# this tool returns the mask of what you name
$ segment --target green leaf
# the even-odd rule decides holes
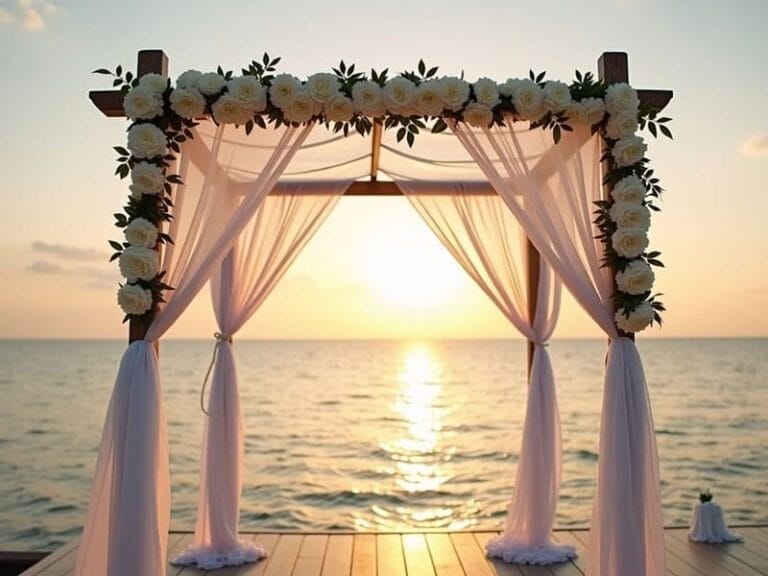
[[[553,136],[555,144],[559,143],[559,142],[561,138],[561,129],[560,125],[555,125],[554,129],[553,130]]]
[[[415,137],[414,133],[410,132],[409,132],[406,137],[407,141],[409,147],[413,147],[413,145],[415,141]]]
[[[422,77],[425,75],[426,71],[426,66],[423,60],[424,59],[420,59],[418,65],[418,69],[419,73]]]
[[[113,253],[109,259],[109,262],[111,262],[119,258],[121,254],[118,252],[114,253]]]
[[[112,75],[112,72],[106,69],[102,68],[95,70],[91,73],[95,74]]]
[[[122,76],[122,70],[123,70],[121,65],[118,65],[116,69],[115,74],[117,76]]]
[[[443,118],[439,118],[435,123],[432,128],[431,132],[434,133],[439,133],[444,131],[447,130],[448,126],[446,122],[445,122]]]
[[[122,244],[116,241],[110,240],[108,241],[109,245],[115,250],[119,252],[123,250],[123,248]]]
[[[648,128],[651,134],[655,137],[657,137],[657,131],[656,124],[652,122],[649,122],[648,124]]]
[[[125,148],[118,146],[113,147],[114,150],[123,156],[129,156],[129,152]]]
[[[434,76],[438,71],[439,68],[437,66],[430,68],[426,75],[426,78],[430,78]]]
[[[406,135],[407,131],[405,127],[402,127],[398,130],[397,135],[397,142],[399,142],[403,140],[403,139]]]
[[[659,128],[663,134],[667,137],[671,139],[673,139],[672,133],[671,132],[668,127],[664,125],[660,125]]]
[[[122,79],[118,78],[117,78],[112,82],[113,87],[116,87],[122,84]]]

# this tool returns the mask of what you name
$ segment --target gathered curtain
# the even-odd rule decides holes
[[[488,553],[510,562],[549,564],[563,561],[576,555],[573,547],[553,543],[551,536],[559,494],[561,447],[560,425],[553,372],[546,344],[555,329],[559,312],[561,285],[544,261],[540,265],[537,294],[529,294],[526,282],[527,239],[509,209],[488,183],[435,182],[431,183],[396,179],[397,184],[443,244],[516,329],[535,345],[529,378],[527,406],[513,497],[510,503],[504,533],[488,543]],[[536,298],[536,310],[533,319],[528,314],[530,298]]]
[[[266,152],[258,177],[247,186],[238,203],[228,200],[236,185],[228,176],[224,167],[233,155],[225,134],[236,129],[232,126],[222,126],[207,135],[198,131],[195,138],[184,143],[179,159],[178,172],[185,184],[176,187],[169,233],[175,243],[165,245],[162,268],[167,273],[163,280],[176,289],[165,293],[166,303],[161,306],[144,339],[130,344],[121,361],[109,406],[99,449],[88,514],[79,546],[75,576],[156,576],[166,572],[167,541],[170,519],[170,479],[166,425],[157,354],[153,345],[175,322],[206,283],[312,130],[312,124],[301,127],[287,127],[277,135],[278,141]]]
[[[219,329],[203,439],[197,516],[193,545],[171,561],[175,564],[196,565],[202,569],[213,569],[256,561],[267,554],[261,547],[240,541],[238,535],[244,447],[244,430],[232,338],[263,303],[299,253],[330,212],[351,181],[328,181],[317,183],[281,183],[270,193],[236,243],[221,263],[211,282],[212,304]]]
[[[576,126],[573,132],[564,132],[559,144],[552,143],[550,133],[544,130],[521,128],[519,124],[475,130],[461,123],[450,122],[450,128],[479,166],[520,223],[535,246],[575,298],[610,339],[606,364],[599,450],[597,493],[592,516],[587,572],[592,576],[664,576],[666,572],[659,475],[652,415],[641,359],[633,340],[620,336],[613,320],[612,281],[609,270],[601,267],[602,245],[596,238],[599,232],[593,222],[594,202],[600,199],[601,185],[599,165],[601,155],[599,135],[591,135],[588,127]]]

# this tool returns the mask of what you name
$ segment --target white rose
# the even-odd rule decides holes
[[[202,75],[200,71],[192,69],[186,71],[179,75],[176,81],[176,88],[197,88],[199,80]]]
[[[383,89],[388,110],[396,114],[408,115],[416,93],[416,88],[413,82],[401,76],[398,76],[388,81]]]
[[[334,75],[329,73],[317,73],[308,77],[306,84],[306,88],[310,97],[315,101],[323,104],[331,101],[335,95],[339,93],[340,86],[338,78]]]
[[[143,218],[134,218],[125,228],[123,232],[127,242],[133,246],[138,246],[148,248],[152,248],[156,245],[158,234],[158,230],[153,223]]]
[[[225,78],[214,72],[208,72],[210,73],[201,74],[197,82],[197,87],[202,94],[209,96],[217,94],[222,91],[222,90],[226,84]]]
[[[442,92],[442,98],[445,108],[454,111],[460,110],[469,98],[470,92],[470,86],[468,82],[456,77],[444,77],[439,81]]]
[[[638,127],[638,121],[636,112],[625,111],[610,116],[606,125],[606,133],[609,139],[617,140],[634,134]]]
[[[643,302],[627,317],[624,313],[624,308],[619,309],[615,315],[615,320],[619,329],[625,332],[630,333],[638,332],[644,329],[651,324],[655,316],[655,312],[650,303]]]
[[[623,167],[630,166],[642,160],[647,150],[647,146],[644,142],[643,138],[638,136],[627,136],[615,142],[611,152],[618,167]]]
[[[648,208],[642,204],[623,202],[617,202],[610,208],[609,213],[611,218],[617,225],[618,229],[623,229],[628,228],[635,229],[648,230],[650,226],[650,212]]]
[[[138,285],[132,284],[127,284],[119,288],[117,296],[118,303],[124,313],[134,315],[141,315],[147,312],[152,307],[152,294],[150,290],[145,289]]]
[[[570,90],[567,84],[557,81],[548,81],[543,88],[544,100],[544,104],[548,110],[554,113],[558,113],[564,111],[571,102],[571,97]]]
[[[383,91],[377,83],[370,81],[361,81],[354,84],[352,88],[352,96],[354,104],[357,110],[363,114],[370,117],[380,117],[386,115],[386,105]]]
[[[227,83],[228,93],[232,96],[245,108],[250,110],[251,114],[265,110],[267,102],[265,89],[255,77],[251,76],[243,76],[231,80]]]
[[[479,103],[473,102],[466,107],[463,114],[465,122],[467,122],[470,126],[478,128],[487,128],[491,123],[493,119],[493,111],[488,107]]]
[[[170,94],[170,104],[173,111],[183,118],[195,118],[204,115],[206,102],[201,93],[195,88],[178,88]]]
[[[649,242],[646,231],[642,229],[636,229],[627,228],[623,229],[619,229],[612,234],[611,241],[613,248],[619,256],[626,258],[635,258],[641,255],[647,247]]]
[[[431,80],[422,83],[417,88],[415,102],[417,113],[423,116],[438,116],[442,113],[443,107],[442,91],[439,81]]]
[[[157,93],[145,87],[140,86],[130,90],[125,96],[123,102],[123,107],[127,117],[133,120],[142,119],[149,120],[163,113],[163,101],[161,96]]]
[[[298,78],[288,74],[279,74],[273,80],[269,91],[269,95],[272,103],[283,110],[289,107],[297,94],[302,91],[302,85]]]
[[[593,125],[599,123],[603,118],[605,114],[605,106],[603,100],[599,98],[586,98],[578,102],[572,102],[567,111],[568,118],[573,118],[578,122],[589,125]]]
[[[165,180],[163,169],[154,164],[146,162],[137,162],[131,171],[132,184],[130,187],[133,196],[138,199],[145,194],[157,194],[163,191]]]
[[[168,78],[162,75],[154,73],[150,73],[144,75],[139,78],[139,87],[146,88],[158,94],[162,95],[168,87]]]
[[[638,112],[640,102],[636,91],[631,86],[626,83],[616,83],[609,86],[606,91],[605,101],[608,112],[613,115],[625,111],[634,113]]]
[[[533,81],[529,79],[522,79],[514,88],[512,98],[515,109],[520,117],[525,120],[535,121],[541,118],[546,111],[544,107],[544,94],[541,88]]]
[[[345,122],[349,121],[354,113],[354,108],[352,100],[339,93],[324,107],[326,120],[333,122]]]
[[[224,124],[229,124],[244,125],[252,118],[253,112],[244,106],[230,94],[224,94],[211,106],[212,113],[217,123]]]
[[[500,94],[498,86],[496,82],[487,78],[482,78],[473,83],[473,91],[477,102],[491,108],[500,103]]]
[[[652,287],[655,279],[654,273],[650,266],[645,262],[641,260],[636,260],[631,262],[624,270],[616,273],[616,281],[618,289],[623,292],[634,295],[639,295],[649,291]]]
[[[611,193],[612,198],[617,202],[629,202],[639,204],[643,201],[647,193],[647,191],[641,179],[635,175],[631,175],[622,179],[616,183]]]
[[[501,95],[511,98],[514,92],[523,80],[519,78],[512,79],[507,79],[499,88]]]
[[[134,124],[128,132],[127,143],[127,147],[134,157],[139,158],[152,158],[166,155],[167,151],[167,140],[163,131],[151,123]]]
[[[310,120],[315,113],[315,104],[309,95],[302,91],[295,94],[287,107],[283,109],[284,117],[288,122],[297,123],[304,123]]]
[[[131,246],[123,250],[119,258],[119,266],[121,274],[130,282],[134,282],[139,279],[146,280],[151,280],[156,276],[159,270],[159,253],[152,249],[144,247],[135,246]]]

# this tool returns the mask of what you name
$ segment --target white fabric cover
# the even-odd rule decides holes
[[[236,367],[231,339],[260,306],[307,242],[327,216],[340,196],[349,185],[350,181],[331,181],[312,185],[304,183],[280,183],[266,199],[212,278],[211,287],[213,306],[219,329],[215,363],[210,390],[202,449],[198,507],[193,545],[171,561],[179,565],[196,565],[203,570],[254,562],[267,555],[263,548],[240,541],[238,535],[244,447],[244,428],[240,405]]]
[[[699,502],[695,504],[693,511],[690,528],[688,534],[689,539],[695,542],[715,544],[734,542],[740,542],[744,540],[740,534],[730,531],[726,524],[722,510],[720,506],[712,502]]]
[[[613,320],[612,283],[609,270],[600,266],[602,247],[596,237],[599,232],[593,224],[594,202],[602,196],[599,163],[601,153],[599,135],[591,135],[588,127],[578,125],[573,132],[564,132],[560,144],[554,145],[550,131],[524,129],[520,123],[490,129],[476,130],[452,121],[449,126],[479,165],[488,179],[512,211],[536,247],[584,309],[611,339],[606,367],[600,439],[598,485],[591,526],[588,567],[589,576],[662,576],[666,575],[664,539],[656,445],[647,387],[639,354],[633,341],[619,336]]]
[[[499,196],[486,182],[472,183],[451,182],[433,183],[396,179],[397,184],[444,245],[511,323],[535,346],[528,386],[528,400],[514,492],[509,508],[504,534],[487,542],[487,551],[490,556],[503,558],[507,562],[546,564],[561,562],[576,556],[573,546],[554,544],[551,535],[559,495],[561,446],[560,425],[552,367],[545,345],[556,325],[560,302],[560,282],[553,277],[547,264],[542,261],[540,267],[536,313],[532,322],[528,317],[529,297],[526,279],[527,239],[510,211]]]
[[[165,292],[167,303],[161,307],[144,340],[130,344],[121,362],[107,415],[98,456],[88,515],[78,550],[75,576],[155,576],[165,573],[170,512],[170,479],[165,418],[157,358],[153,345],[174,323],[206,282],[264,199],[311,130],[312,126],[263,132],[279,140],[266,152],[260,175],[247,190],[238,205],[227,200],[233,184],[221,167],[221,160],[233,156],[224,136],[235,127],[220,127],[214,131],[204,122],[195,138],[184,143],[178,171],[186,185],[176,187],[172,222],[169,232],[176,244],[165,247],[162,269],[167,271],[165,281],[177,289]]]

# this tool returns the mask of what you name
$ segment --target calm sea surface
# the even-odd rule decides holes
[[[241,525],[242,529],[384,529],[406,527],[493,528],[501,526],[512,490],[525,401],[525,344],[520,341],[341,341],[297,342],[245,341],[236,343],[243,408],[247,434]],[[125,343],[116,341],[0,341],[0,549],[51,549],[77,536],[85,515],[97,447],[115,373]],[[686,524],[699,490],[711,489],[730,523],[768,523],[768,339],[640,341],[652,398],[661,464],[665,520],[668,525]],[[563,527],[588,526],[595,484],[604,341],[560,340],[550,346],[558,388],[563,434],[563,484],[556,525]],[[194,528],[199,450],[203,418],[199,405],[199,388],[212,353],[212,341],[170,341],[162,343],[161,358],[171,445],[174,529]]]

